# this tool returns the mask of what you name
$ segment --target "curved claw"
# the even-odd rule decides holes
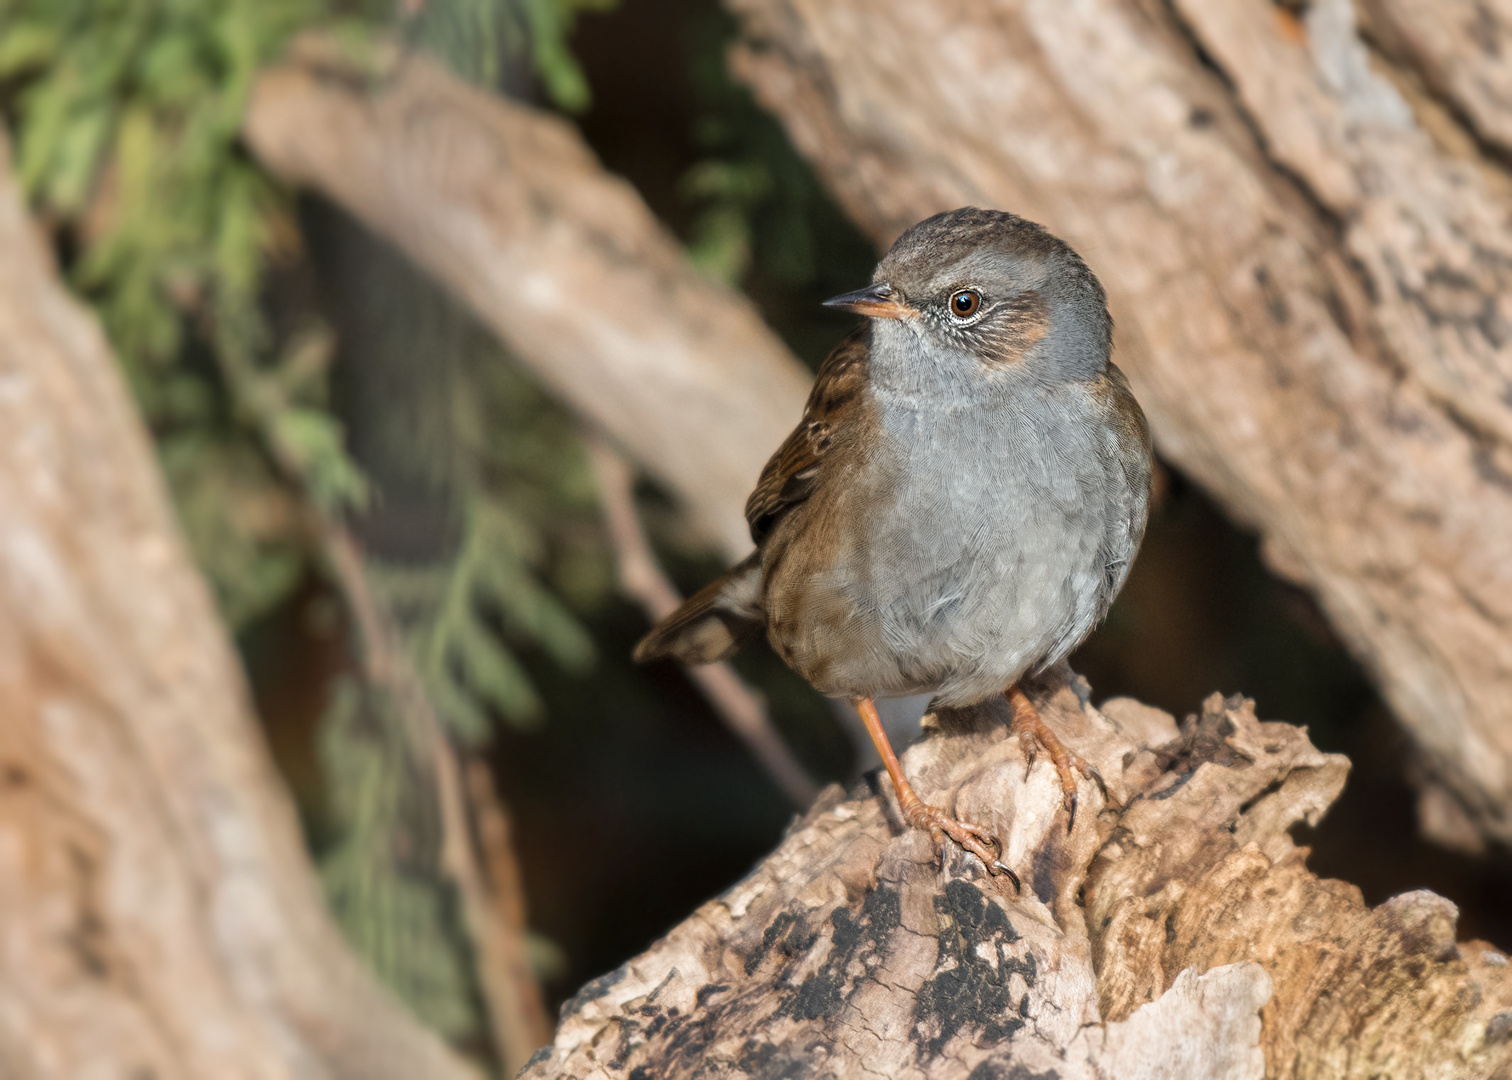
[[[1063,791],[1063,805],[1069,816],[1068,833],[1074,825],[1078,805],[1077,772],[1091,779],[1096,772],[1091,765],[1078,755],[1059,744],[1051,754],[1052,764],[1055,769]],[[1096,781],[1102,786],[1099,776]]]
[[[912,825],[929,830],[937,846],[942,848],[947,836],[963,849],[978,857],[991,873],[1004,873],[1013,883],[1016,891],[1022,892],[1021,882],[1017,874],[1003,862],[997,852],[1002,847],[997,838],[986,829],[951,817],[936,807],[920,803],[910,809],[909,816]]]
[[[1098,771],[1082,757],[1063,743],[1041,718],[1037,709],[1020,688],[1015,684],[1006,693],[1013,711],[1012,731],[1019,735],[1029,767],[1033,767],[1036,746],[1042,747],[1050,757],[1063,789],[1063,805],[1068,813],[1068,835],[1074,827],[1078,805],[1076,773],[1080,773],[1097,783],[1106,801],[1107,787]]]
[[[1077,755],[1073,755],[1073,765],[1085,776],[1094,781],[1102,796],[1105,804],[1113,804],[1106,782],[1097,768]],[[1073,791],[1070,796],[1069,805],[1069,819],[1067,831],[1069,835],[1074,826],[1077,806],[1077,794]]]
[[[1014,870],[1001,861],[994,861],[989,868],[1006,875],[1011,881],[1015,889],[1016,893],[1022,893],[1022,885],[1019,877]]]
[[[1112,799],[1106,783],[1099,770],[1090,763],[1083,760],[1083,764],[1085,767],[1084,773],[1096,783],[1103,797],[1105,802],[1111,803]]]

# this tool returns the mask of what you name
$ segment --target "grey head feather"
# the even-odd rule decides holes
[[[1009,212],[968,207],[934,215],[903,232],[878,266],[873,281],[888,283],[899,297],[923,315],[908,327],[925,345],[982,358],[1000,357],[1021,369],[1021,376],[1048,383],[1085,380],[1104,371],[1111,351],[1112,325],[1103,288],[1091,270],[1070,246],[1037,224]],[[983,295],[980,315],[968,324],[952,316],[946,304],[956,290],[970,288]]]

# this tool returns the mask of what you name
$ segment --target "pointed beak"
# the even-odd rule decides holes
[[[908,305],[894,298],[891,286],[882,282],[823,301],[825,306],[875,318],[901,319],[915,316],[919,313]]]

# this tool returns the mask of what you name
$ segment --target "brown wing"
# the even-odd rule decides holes
[[[632,658],[639,663],[665,657],[674,657],[692,665],[725,660],[734,653],[745,639],[760,631],[765,624],[758,605],[761,576],[760,553],[752,553],[732,570],[691,597],[665,618],[637,645]]]
[[[795,505],[808,498],[816,484],[820,466],[849,407],[858,401],[866,383],[869,330],[864,323],[831,352],[820,368],[800,422],[767,463],[744,509],[753,540],[759,547],[780,518]]]

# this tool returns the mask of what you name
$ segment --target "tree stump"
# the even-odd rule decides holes
[[[1428,892],[1407,893],[1370,910],[1354,886],[1313,876],[1287,829],[1316,822],[1344,786],[1348,760],[1318,751],[1296,726],[1257,720],[1252,701],[1214,696],[1183,722],[1126,698],[1091,707],[1085,682],[1061,669],[1033,694],[1049,723],[1100,772],[1107,790],[1083,780],[1073,829],[1049,760],[1027,761],[1004,702],[926,717],[926,737],[903,756],[922,797],[996,831],[1023,890],[952,846],[938,856],[928,835],[904,827],[888,783],[875,777],[848,792],[832,786],[749,877],[704,906],[641,956],[586,985],[564,1008],[556,1037],[520,1075],[525,1079],[886,1076],[986,1080],[1176,1077],[1490,1077],[1512,1069],[1512,975],[1505,956],[1484,943],[1456,944],[1454,904]]]

